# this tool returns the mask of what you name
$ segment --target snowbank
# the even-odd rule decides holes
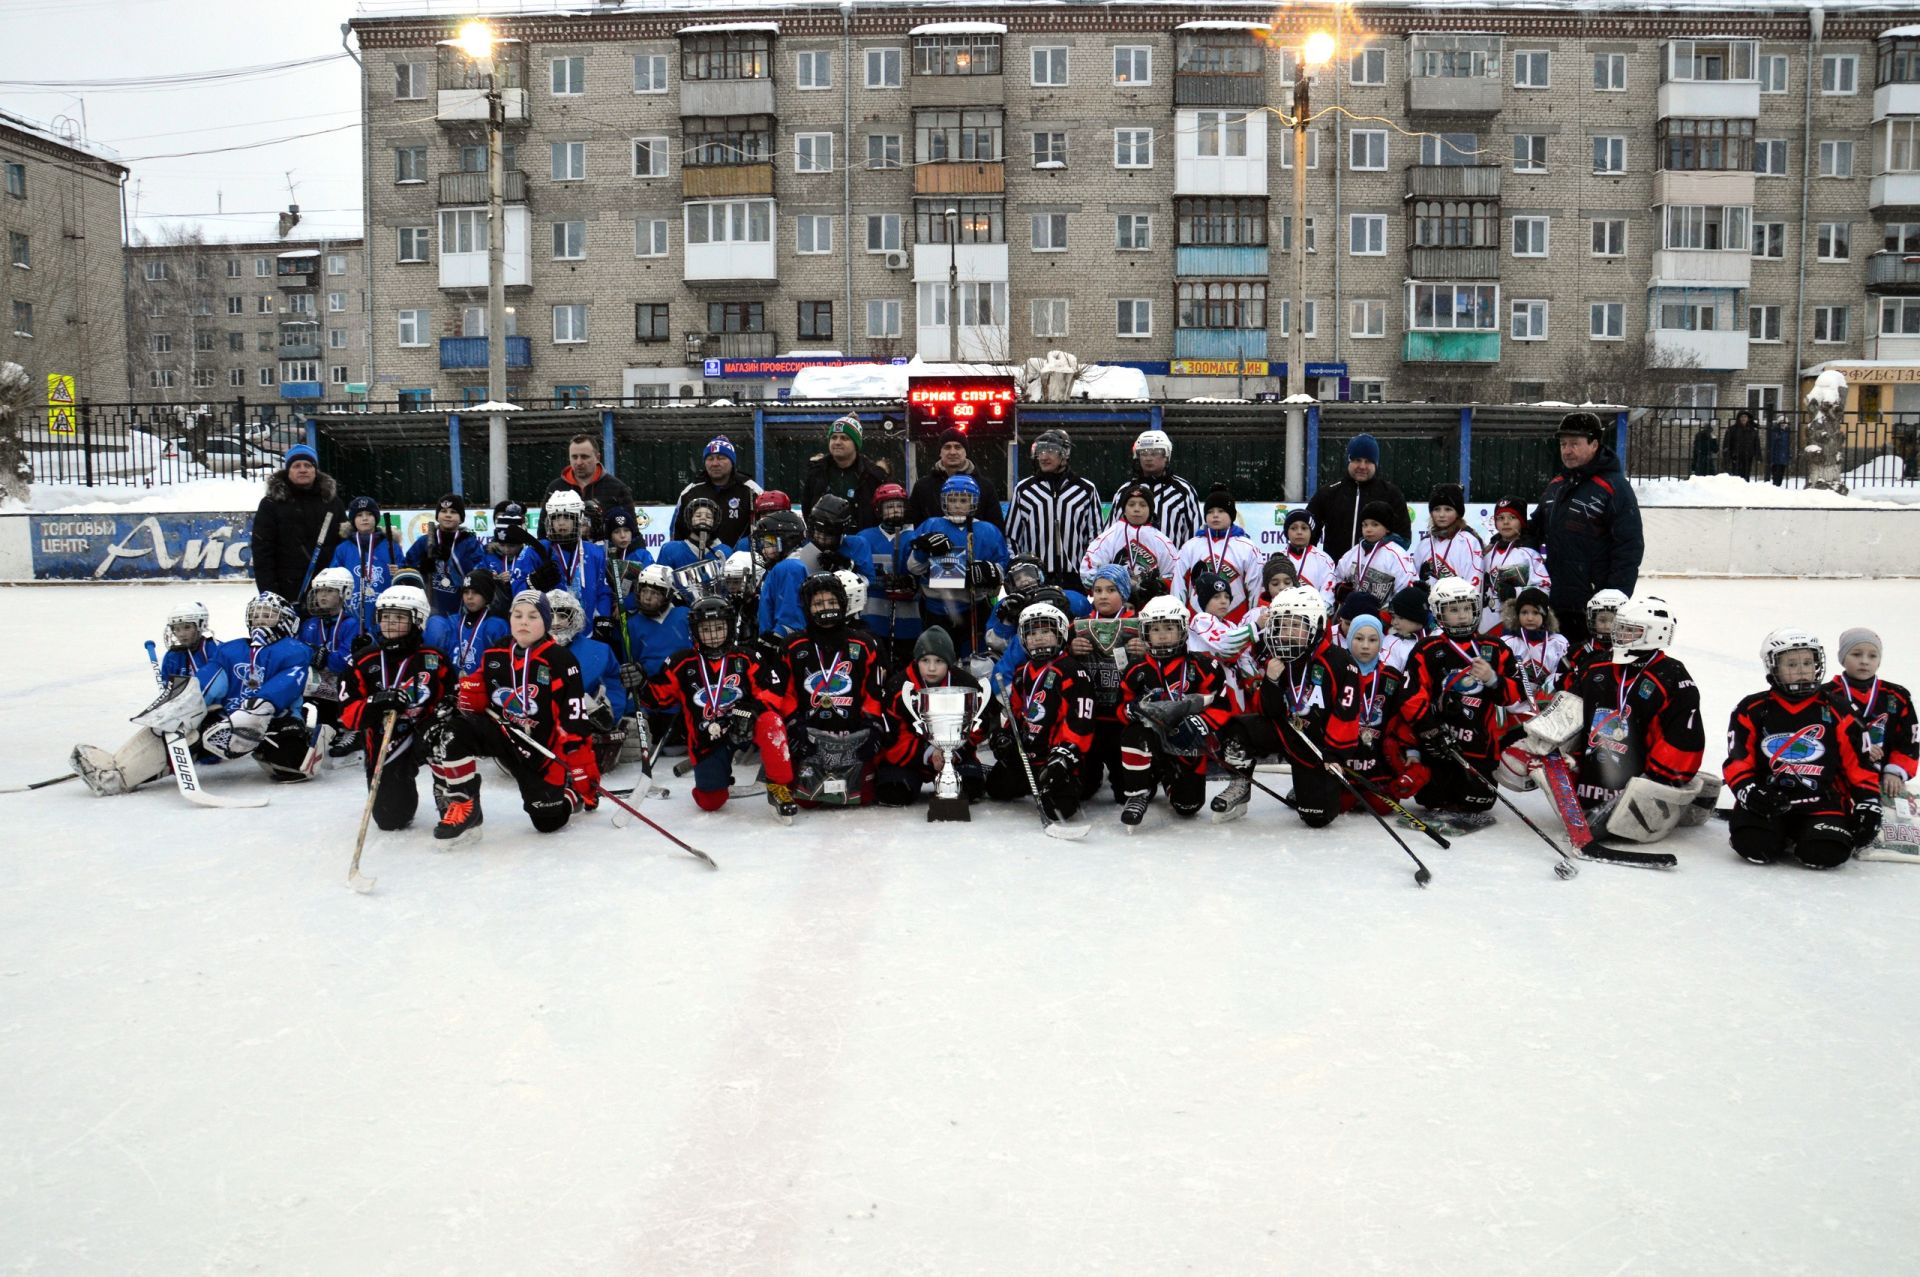
[[[1641,506],[1696,507],[1897,509],[1920,502],[1920,488],[1910,493],[1905,500],[1865,498],[1851,494],[1843,496],[1827,490],[1777,487],[1769,483],[1751,482],[1727,475],[1711,475],[1678,480],[1635,480],[1633,486]],[[1893,495],[1896,489],[1870,488],[1876,498]]]
[[[264,495],[264,483],[259,479],[234,476],[209,478],[154,487],[114,486],[88,487],[77,485],[35,484],[27,504],[8,502],[3,508],[9,512],[58,513],[143,512],[243,512],[255,509]]]

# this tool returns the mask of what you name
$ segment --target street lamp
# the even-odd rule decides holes
[[[506,399],[504,269],[504,188],[503,161],[504,100],[498,85],[494,49],[498,40],[488,22],[477,20],[462,24],[453,43],[486,79],[489,197],[487,270],[488,314],[486,329],[489,401],[497,405]],[[508,499],[508,440],[505,414],[495,410],[488,418],[489,500],[495,504]]]
[[[1330,63],[1337,46],[1332,34],[1318,30],[1308,34],[1297,56],[1292,108],[1294,213],[1293,217],[1295,281],[1289,337],[1288,376],[1287,488],[1290,498],[1306,496],[1305,455],[1305,411],[1298,399],[1305,394],[1306,240],[1305,219],[1307,156],[1307,123],[1311,115],[1308,79]]]
[[[957,246],[959,215],[958,207],[950,206],[944,210],[944,219],[950,251],[947,298],[947,309],[949,348],[949,363],[959,363],[957,339]]]

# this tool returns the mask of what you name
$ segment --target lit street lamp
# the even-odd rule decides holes
[[[1305,412],[1299,397],[1305,395],[1306,238],[1305,221],[1307,158],[1307,123],[1310,117],[1309,77],[1328,65],[1336,51],[1336,41],[1330,33],[1315,30],[1306,37],[1297,57],[1292,107],[1294,213],[1293,217],[1294,293],[1290,326],[1287,386],[1289,404],[1286,455],[1286,486],[1290,500],[1306,497],[1305,454]]]
[[[486,79],[489,198],[487,271],[488,307],[486,330],[489,402],[497,405],[506,399],[504,271],[504,188],[503,157],[504,101],[498,86],[494,53],[496,38],[488,23],[477,20],[462,24],[454,43]],[[488,416],[489,500],[495,504],[508,499],[508,441],[505,415],[496,410]]]

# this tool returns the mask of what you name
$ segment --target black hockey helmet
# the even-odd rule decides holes
[[[696,600],[689,608],[689,632],[697,647],[710,652],[723,649],[732,643],[736,632],[736,615],[732,604],[726,599],[717,595],[707,595]],[[701,632],[703,623],[715,621],[722,623],[725,627],[725,638],[717,644],[702,641]]]
[[[524,529],[526,525],[526,511],[524,506],[512,500],[503,500],[495,505],[493,515],[494,528],[496,535],[510,528],[516,527]]]
[[[1044,565],[1038,556],[1028,552],[1013,554],[1003,575],[1004,587],[1009,594],[1027,593],[1043,585],[1047,575]]]
[[[807,577],[799,587],[799,599],[808,628],[829,631],[836,630],[844,623],[848,608],[848,599],[845,585],[834,572],[816,572]],[[823,593],[834,601],[834,607],[816,612],[814,603]]]
[[[837,550],[843,538],[854,526],[854,509],[845,498],[829,493],[818,498],[809,512],[807,521],[812,542],[823,550]]]
[[[753,547],[763,560],[782,558],[803,546],[807,540],[807,526],[803,517],[790,509],[766,514],[754,524],[752,535]],[[770,555],[769,550],[778,551]]]

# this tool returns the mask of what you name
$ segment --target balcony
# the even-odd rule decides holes
[[[1749,170],[1658,170],[1654,176],[1652,205],[1752,206],[1755,201],[1756,175]]]
[[[1477,330],[1467,331],[1450,331],[1409,330],[1404,336],[1403,361],[1409,363],[1496,363],[1500,360],[1501,336],[1498,331]]]
[[[280,397],[284,400],[318,400],[324,398],[324,385],[317,381],[283,381],[280,385]]]
[[[1920,82],[1897,82],[1880,85],[1875,91],[1873,101],[1873,120],[1878,121],[1891,117],[1920,115]]]
[[[741,196],[772,196],[774,189],[774,171],[771,162],[738,164],[689,166],[683,168],[683,197],[689,199],[708,199]]]
[[[684,117],[771,116],[775,114],[775,95],[773,81],[767,77],[734,79],[681,79],[680,115]]]
[[[488,366],[488,340],[483,335],[439,338],[439,367],[443,370],[485,370]],[[524,336],[508,335],[505,339],[504,354],[507,368],[516,370],[531,367],[531,338]]]
[[[489,82],[499,86],[505,124],[512,126],[529,124],[527,84],[528,53],[524,42],[510,39],[496,43],[491,77],[450,42],[439,45],[436,75],[436,118],[440,123],[467,127],[486,124],[490,115],[487,94]]]
[[[1415,76],[1406,82],[1406,108],[1409,113],[1468,115],[1493,114],[1502,110],[1504,82],[1496,76]]]
[[[439,174],[439,205],[446,206],[484,205],[490,202],[490,187],[489,174],[482,172],[459,172]],[[526,203],[527,193],[525,172],[518,170],[504,170],[503,175],[504,203]]]
[[[1265,72],[1177,72],[1174,81],[1174,103],[1176,107],[1238,106],[1259,107],[1266,103],[1268,95],[1267,78]]]
[[[1657,89],[1657,118],[1758,118],[1760,105],[1758,80],[1679,80],[1662,83]]]
[[[917,283],[925,282],[946,283],[951,262],[960,282],[992,281],[1001,282],[1009,279],[1009,247],[1003,243],[961,243],[950,247],[943,243],[914,244],[912,251],[913,280]]]
[[[684,243],[683,282],[696,285],[717,284],[736,286],[752,284],[772,285],[778,278],[778,253],[775,238],[762,241],[730,241],[700,244]]]
[[[1004,76],[999,74],[911,74],[907,81],[910,108],[939,107],[990,107],[1003,105],[1006,98]]]
[[[1647,336],[1649,361],[1655,366],[1683,366],[1705,371],[1738,371],[1748,367],[1749,332],[1745,329],[1717,330],[1650,329]]]
[[[968,195],[1003,195],[1006,189],[1005,164],[1001,161],[977,162],[922,162],[913,169],[914,191],[915,196]]]
[[[488,283],[487,210],[483,207],[472,209],[448,208],[440,211],[438,271],[440,289],[485,289]],[[503,282],[508,289],[531,285],[529,209],[523,204],[504,207],[505,232],[503,239]]]
[[[1245,113],[1243,145],[1236,125],[1232,131],[1223,130],[1217,122],[1209,127],[1205,140],[1209,153],[1202,153],[1200,111],[1177,110],[1174,141],[1176,195],[1268,195],[1268,113],[1259,109]],[[1316,174],[1309,173],[1309,181],[1315,181]]]
[[[296,359],[311,359],[320,357],[322,348],[316,335],[296,338],[283,336],[276,350],[276,357],[281,360]]]
[[[779,353],[778,333],[768,331],[755,332],[728,332],[700,334],[700,355],[704,358],[733,359],[759,359],[770,358]]]
[[[1908,361],[1920,362],[1920,336],[1904,335],[1870,335],[1865,340],[1863,357],[1868,360]]]
[[[1441,198],[1496,199],[1500,198],[1503,167],[1491,165],[1417,165],[1407,168],[1407,197],[1412,198]]]
[[[1653,254],[1651,287],[1704,286],[1726,288],[1746,288],[1751,286],[1752,259],[1748,250],[1686,250],[1658,249]]]
[[[1175,275],[1179,276],[1230,277],[1265,277],[1268,273],[1268,246],[1195,245],[1176,247]]]
[[[1414,247],[1409,249],[1409,273],[1415,279],[1498,279],[1500,268],[1500,248],[1491,247]]]
[[[1268,331],[1264,328],[1234,328],[1176,327],[1174,337],[1174,358],[1185,360],[1266,360],[1268,351]]]
[[[276,284],[282,289],[305,290],[314,288],[320,275],[320,255],[317,250],[310,252],[303,251],[281,255],[277,260],[276,273]]]
[[[1874,209],[1891,208],[1920,208],[1920,172],[1898,172],[1875,175],[1870,181],[1869,207]]]
[[[1882,251],[1868,256],[1867,289],[1887,293],[1920,293],[1920,255],[1905,255],[1900,253]]]

